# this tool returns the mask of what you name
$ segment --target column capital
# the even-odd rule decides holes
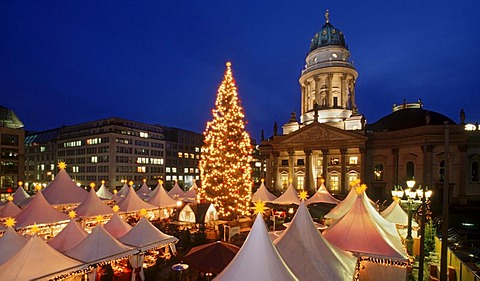
[[[342,155],[346,154],[348,149],[346,148],[340,148],[340,151]]]
[[[323,155],[325,155],[325,156],[329,154],[329,149],[321,149]]]
[[[310,149],[305,149],[304,152],[306,155],[306,156],[310,156],[312,152],[312,150]]]
[[[294,149],[291,149],[287,150],[288,155],[290,156],[294,156],[295,154],[295,150]]]

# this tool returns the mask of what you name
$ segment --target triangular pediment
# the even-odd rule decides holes
[[[331,142],[342,141],[340,142],[349,141],[364,141],[367,139],[364,135],[352,132],[339,129],[326,124],[318,123],[312,123],[290,134],[279,140],[278,144],[285,144],[316,142]]]

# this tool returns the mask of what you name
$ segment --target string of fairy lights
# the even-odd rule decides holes
[[[227,67],[221,84],[218,90],[215,104],[216,108],[212,110],[213,119],[207,123],[204,133],[205,138],[199,165],[202,184],[197,197],[198,201],[205,201],[213,203],[219,215],[224,218],[233,218],[249,214],[250,205],[253,182],[251,174],[252,148],[249,135],[245,130],[244,114],[238,97],[236,84],[231,67],[231,63],[227,61]]]

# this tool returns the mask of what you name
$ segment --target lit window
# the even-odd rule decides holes
[[[144,166],[138,166],[137,168],[137,172],[140,173],[145,173],[146,171],[146,167]]]
[[[383,181],[383,178],[384,168],[383,164],[379,163],[377,163],[374,167],[374,180],[377,181]]]
[[[96,156],[92,156],[91,159],[91,163],[97,163],[98,161],[98,157]]]
[[[285,174],[281,175],[281,177],[282,189],[286,189],[288,186],[288,175],[286,174]]]
[[[171,181],[171,176],[169,175],[166,176],[166,181]]]
[[[183,180],[183,176],[181,175],[177,178],[182,181]]]
[[[189,169],[188,168],[184,168],[184,173],[188,173]]]
[[[178,152],[178,157],[181,158],[183,157],[183,153],[182,152]]]
[[[195,173],[199,173],[199,169],[197,168],[195,168]]]
[[[177,168],[176,167],[172,167],[172,172],[175,173],[177,172]]]
[[[199,147],[195,147],[195,152],[199,152],[200,151]]]
[[[331,175],[330,178],[330,189],[332,192],[335,191],[339,191],[339,176],[337,175]]]
[[[46,148],[43,146],[41,147],[40,148],[40,152],[45,152]]]
[[[303,190],[304,188],[304,176],[297,176],[297,189],[299,190]]]
[[[189,171],[189,173],[194,173],[194,168],[190,168]]]
[[[194,159],[195,155],[194,154],[190,154],[190,158],[193,159]]]
[[[189,156],[189,154],[188,153],[184,153],[184,158],[188,158]]]
[[[261,167],[261,162],[255,162],[255,167]]]
[[[330,158],[330,165],[338,165],[339,163],[339,158]]]
[[[148,138],[149,136],[150,135],[146,132],[140,132],[140,137],[144,138]]]
[[[322,163],[321,159],[317,159],[317,166],[321,166],[322,164]]]
[[[358,163],[358,157],[356,156],[352,156],[354,157],[350,157],[349,160],[349,164],[352,165],[357,165]]]
[[[348,181],[349,183],[354,181],[358,179],[358,177],[359,177],[357,173],[353,172],[352,172],[348,174]]]
[[[198,180],[200,179],[199,176],[195,176],[195,179]]]
[[[172,180],[177,180],[177,176],[175,175],[173,175],[172,178]]]

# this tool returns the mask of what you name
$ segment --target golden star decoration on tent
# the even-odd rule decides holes
[[[258,200],[258,201],[254,203],[255,207],[254,213],[257,214],[259,213],[262,214],[265,212],[265,203],[260,200]]]
[[[10,217],[8,218],[7,218],[5,222],[4,221],[5,226],[9,227],[13,227],[16,223],[16,220],[14,218]]]
[[[95,219],[97,222],[101,222],[103,220],[103,216],[101,215],[99,215],[95,217]]]
[[[305,201],[308,197],[308,192],[304,190],[303,190],[299,193],[299,197],[300,199]]]
[[[132,186],[133,186],[134,182],[133,181],[129,181],[129,185]]]
[[[59,162],[57,166],[59,169],[65,169],[67,166],[68,165],[64,162]]]
[[[103,180],[102,179],[101,184],[105,184],[105,180]]]
[[[23,184],[23,182],[22,181],[18,181],[18,185],[20,188]]]
[[[264,183],[265,180],[262,178],[261,181],[261,183]]]
[[[158,182],[159,184],[163,184],[163,180],[159,179]]]
[[[42,189],[42,185],[38,184],[35,186],[35,190],[38,191],[40,191]]]
[[[367,188],[366,184],[361,184],[360,186],[356,187],[356,190],[357,194],[362,194],[362,192],[364,192]]]
[[[9,197],[8,195],[6,199],[9,201],[13,201],[14,197],[13,199],[13,196],[9,195]]]
[[[113,191],[114,194],[117,194],[118,192],[115,188]]]
[[[69,212],[68,215],[71,219],[72,217],[72,219],[76,217],[76,212],[72,210],[72,211]]]
[[[92,182],[88,185],[92,188],[96,187],[95,186],[95,184],[96,183]]]
[[[33,234],[37,234],[39,231],[39,227],[35,224],[37,223],[34,223],[30,230]]]
[[[119,207],[118,205],[114,205],[112,208],[114,212],[118,212],[120,208]]]
[[[146,209],[142,208],[140,211],[140,215],[143,216],[145,216],[147,213]]]
[[[147,180],[145,179],[143,179],[143,181],[145,184]]]

